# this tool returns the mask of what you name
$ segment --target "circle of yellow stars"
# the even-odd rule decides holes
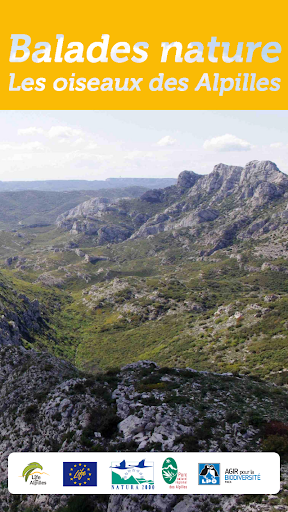
[[[87,477],[86,481],[82,482],[85,484],[83,485],[87,484],[87,481],[90,481],[91,473],[89,472],[90,470],[90,468],[87,468],[88,473],[89,477]],[[73,480],[72,473],[69,473],[70,479],[72,482]],[[70,468],[70,471],[74,471],[72,470],[77,467],[76,463],[74,466],[74,467]],[[88,466],[85,464],[84,463],[83,468],[85,468]],[[78,485],[81,486],[82,484],[80,481]],[[75,480],[74,485],[77,485],[77,483]],[[80,463],[77,465],[82,466],[82,464]]]

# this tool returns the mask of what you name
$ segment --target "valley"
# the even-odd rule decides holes
[[[42,191],[0,192],[1,227],[0,238],[0,376],[1,412],[0,416],[1,474],[0,504],[4,512],[127,512],[194,512],[209,511],[242,512],[288,511],[287,479],[288,439],[287,387],[288,381],[288,177],[271,161],[251,161],[245,167],[217,164],[208,176],[184,170],[174,185],[152,189],[133,187],[95,191],[46,192]],[[100,496],[10,495],[7,490],[7,455],[16,450],[28,451],[187,451],[277,451],[281,457],[281,492],[277,495],[214,496],[210,495]]]
[[[27,291],[30,300],[36,299],[46,305],[48,293],[59,306],[48,314],[47,329],[33,335],[33,341],[23,338],[24,346],[48,351],[68,359],[84,371],[95,372],[144,359],[151,359],[162,365],[252,374],[279,383],[287,383],[287,336],[288,266],[287,203],[288,179],[272,162],[251,162],[245,168],[217,165],[210,175],[200,176],[187,170],[180,174],[177,184],[166,188],[147,191],[137,197],[125,197],[126,189],[120,190],[120,197],[94,197],[81,201],[85,196],[78,196],[79,204],[61,213],[53,207],[46,215],[47,225],[20,223],[17,230],[1,231],[1,260],[2,274],[19,288]],[[30,210],[39,208],[39,200],[31,199]]]

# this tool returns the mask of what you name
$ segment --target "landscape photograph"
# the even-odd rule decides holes
[[[288,511],[288,111],[20,111],[0,112],[0,463],[0,510],[4,512],[253,512]],[[7,489],[7,463],[10,452],[137,452],[277,452],[281,458],[281,491],[276,495],[172,495],[12,495]]]

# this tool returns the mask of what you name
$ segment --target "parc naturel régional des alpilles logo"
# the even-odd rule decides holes
[[[26,483],[31,475],[30,484],[37,485],[46,485],[46,481],[42,481],[41,476],[45,474],[45,475],[49,476],[47,473],[43,472],[43,468],[42,465],[37,462],[32,462],[27,465],[24,469],[22,473],[22,476],[25,480]]]
[[[162,474],[163,478],[166,483],[170,484],[174,483],[177,477],[178,473],[178,469],[176,461],[172,458],[170,457],[166,459],[165,460],[162,467]]]

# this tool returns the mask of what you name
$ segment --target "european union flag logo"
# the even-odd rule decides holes
[[[93,486],[97,486],[97,462],[63,462],[63,486],[77,486],[82,487]]]

